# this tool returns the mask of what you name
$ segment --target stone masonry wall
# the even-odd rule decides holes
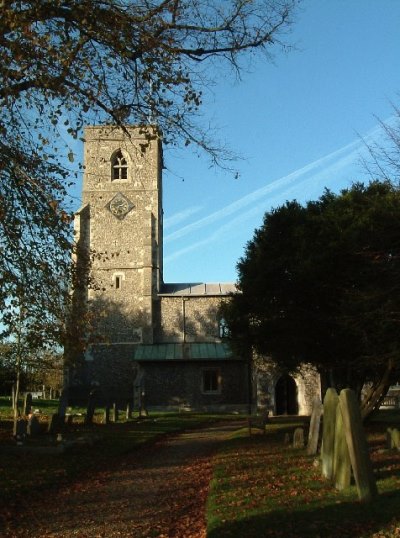
[[[148,343],[153,342],[152,309],[154,289],[160,280],[161,262],[158,245],[162,242],[161,221],[161,154],[160,143],[157,139],[150,142],[135,128],[128,128],[131,139],[121,130],[108,127],[90,127],[85,130],[85,170],[83,192],[83,203],[89,207],[90,230],[90,245],[94,253],[92,273],[97,288],[89,291],[90,308],[94,315],[97,334],[102,334],[106,342],[134,341],[140,328],[142,341]],[[112,158],[120,150],[128,165],[127,179],[112,179]],[[113,213],[116,196],[122,208],[120,215]]]
[[[220,340],[219,329],[219,309],[223,298],[219,296],[195,296],[191,297],[161,297],[159,306],[160,312],[159,329],[157,333],[157,339],[161,342],[211,342]]]

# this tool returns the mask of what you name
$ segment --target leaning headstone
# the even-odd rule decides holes
[[[319,397],[314,399],[311,417],[309,433],[308,437],[307,452],[308,455],[316,455],[318,447],[320,432],[321,417],[323,408],[321,401]]]
[[[359,499],[365,502],[371,501],[377,494],[377,489],[370,459],[366,437],[362,424],[362,420],[360,408],[355,393],[350,389],[343,389],[339,396],[345,434],[351,463],[358,493]]]
[[[30,436],[35,436],[41,433],[41,429],[40,423],[38,419],[34,414],[30,414],[28,419],[27,428],[27,435]]]
[[[24,415],[28,416],[31,412],[32,404],[32,394],[30,393],[26,393],[24,399]]]
[[[293,448],[304,448],[304,432],[303,428],[299,428],[301,427],[295,429],[293,437]]]
[[[336,414],[335,437],[334,453],[333,474],[336,489],[341,490],[348,488],[351,482],[351,463],[345,435],[341,408],[338,404]]]
[[[335,439],[336,411],[339,400],[336,390],[332,388],[329,388],[326,393],[324,400],[323,415],[323,434],[321,454],[322,464],[322,473],[325,478],[332,479],[333,475],[334,447]]]

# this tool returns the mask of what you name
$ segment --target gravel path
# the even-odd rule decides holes
[[[99,472],[88,478],[63,488],[51,498],[32,500],[21,511],[21,517],[7,529],[5,537],[58,538],[125,538],[129,537],[142,538],[202,538],[206,536],[204,512],[211,472],[211,457],[217,446],[239,427],[239,423],[229,423],[180,434],[159,442],[150,448],[133,452],[122,459],[120,464],[110,471]]]

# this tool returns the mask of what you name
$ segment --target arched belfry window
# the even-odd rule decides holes
[[[124,180],[128,179],[128,165],[127,161],[120,150],[114,154],[112,158],[112,180]]]

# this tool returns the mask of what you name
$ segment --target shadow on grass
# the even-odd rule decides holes
[[[300,506],[295,509],[286,507],[263,514],[251,515],[241,517],[239,512],[236,521],[224,521],[208,531],[207,538],[220,538],[245,536],[246,538],[273,537],[291,538],[289,537],[330,538],[364,538],[372,535],[390,526],[396,516],[400,505],[400,490],[382,494],[374,502],[368,505],[353,501],[337,501],[333,504],[325,507],[309,505]],[[380,537],[387,536],[399,536],[394,534],[379,534]],[[399,521],[396,528],[400,526]]]

